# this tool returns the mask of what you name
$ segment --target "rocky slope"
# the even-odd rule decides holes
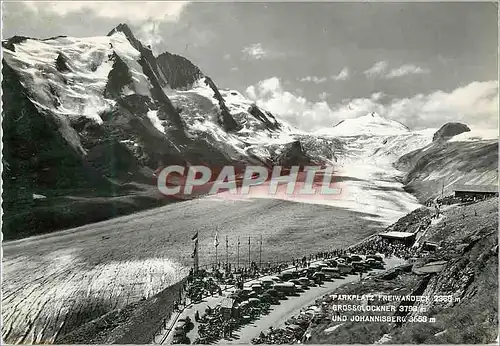
[[[121,24],[102,37],[76,38],[62,36],[46,39],[36,39],[17,36],[2,42],[4,50],[2,87],[3,91],[4,173],[4,235],[9,239],[100,220],[131,210],[169,202],[161,199],[154,191],[154,170],[172,164],[221,166],[231,163],[265,164],[279,159],[265,148],[269,145],[283,146],[281,152],[292,151],[288,156],[297,157],[293,143],[302,140],[293,135],[294,129],[234,91],[219,90],[214,81],[188,60],[180,56],[166,52],[157,57],[135,37],[127,25]],[[112,198],[121,196],[139,196],[141,201],[130,208],[110,207],[111,213],[90,216],[75,198]],[[52,202],[65,209],[75,222],[59,222],[60,215],[50,206]],[[34,195],[46,196],[43,202],[33,200]],[[85,204],[93,204],[93,200],[86,200]],[[316,146],[329,144],[321,141]],[[117,203],[110,200],[112,207]]]
[[[408,191],[413,193],[423,202],[441,195],[448,195],[453,193],[453,184],[460,184],[496,185],[498,180],[498,139],[487,140],[477,139],[464,141],[437,140],[420,149],[415,150],[400,157],[395,164],[396,169],[406,172],[403,180]]]
[[[498,197],[469,205],[455,205],[445,210],[441,218],[433,222],[420,231],[419,245],[426,241],[430,241],[439,244],[437,251],[425,254],[423,249],[417,251],[417,256],[423,256],[414,264],[390,273],[371,277],[362,282],[344,287],[333,293],[359,294],[416,295],[430,297],[428,301],[409,303],[413,312],[400,313],[382,312],[367,312],[345,313],[350,316],[354,314],[366,316],[373,315],[414,317],[414,321],[403,323],[351,322],[328,322],[312,325],[312,343],[426,344],[482,344],[493,343],[498,335]],[[425,274],[415,274],[415,268],[420,268],[426,263],[441,261],[444,265],[441,271]],[[393,305],[396,310],[403,303],[373,301],[370,305]],[[434,318],[434,322],[417,321],[419,317]],[[336,314],[327,306],[328,317]],[[348,304],[360,304],[360,302],[352,301]],[[451,297],[448,299],[436,299],[439,297]]]

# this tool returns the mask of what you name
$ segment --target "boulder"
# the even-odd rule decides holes
[[[281,152],[275,159],[276,164],[282,166],[289,167],[298,165],[301,166],[311,165],[311,160],[304,151],[300,142],[298,140],[287,144],[283,147]]]
[[[461,123],[455,122],[445,123],[433,136],[433,141],[441,140],[445,140],[462,133],[471,131],[469,127],[466,125]]]

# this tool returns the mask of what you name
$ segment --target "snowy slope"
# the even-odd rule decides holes
[[[359,135],[392,135],[406,133],[410,130],[404,125],[396,121],[385,118],[374,112],[373,112],[363,116],[352,119],[347,119],[342,121],[333,127],[319,130],[315,133],[326,135],[346,136]]]
[[[147,137],[162,135],[169,146],[182,149],[187,157],[189,148],[208,144],[223,157],[229,160],[248,160],[250,156],[258,155],[264,150],[256,149],[250,155],[247,151],[258,146],[289,143],[295,140],[294,133],[298,131],[286,123],[282,123],[268,112],[261,110],[235,90],[218,90],[214,83],[210,85],[200,71],[187,60],[179,56],[163,54],[161,61],[155,62],[145,59],[144,52],[148,52],[124,25],[110,32],[110,36],[86,38],[59,37],[47,40],[23,39],[4,50],[5,61],[19,76],[24,87],[28,90],[29,98],[40,110],[47,111],[58,120],[59,129],[75,149],[85,156],[89,149],[82,141],[88,142],[88,134],[76,128],[75,124],[89,123],[83,117],[95,125],[118,127],[112,133],[121,132],[119,141],[141,159],[141,150],[148,152],[153,149],[144,147]],[[148,133],[132,134],[121,127],[134,120],[134,116],[139,118]],[[173,138],[169,133],[179,116],[187,138]],[[175,83],[183,86],[177,90],[168,85],[162,86],[165,78],[168,84],[168,78],[175,78]],[[235,121],[240,128],[236,131],[227,131],[225,121]],[[158,66],[162,78],[157,80],[157,74],[151,69],[152,65]],[[120,117],[109,118],[108,114],[118,112],[124,114]],[[166,66],[170,63],[180,63],[181,70],[176,71],[176,66]],[[186,83],[194,77],[199,79],[189,87]],[[108,123],[102,119],[102,115],[108,115]],[[157,168],[153,159],[151,169]],[[198,151],[194,159],[200,156]],[[183,114],[176,115],[177,110]],[[200,144],[192,145],[193,141]]]
[[[498,129],[492,129],[488,130],[482,129],[473,129],[469,132],[465,132],[458,135],[454,136],[448,140],[449,142],[472,141],[498,139],[499,135],[499,133]]]
[[[4,58],[11,67],[20,73],[23,85],[29,89],[34,100],[42,107],[47,108],[55,113],[71,117],[81,116],[88,117],[101,125],[103,121],[98,114],[110,109],[115,103],[104,98],[104,92],[113,62],[109,57],[114,52],[125,61],[133,75],[134,85],[136,93],[149,96],[148,81],[137,61],[140,57],[138,51],[133,48],[123,33],[118,32],[109,37],[76,38],[64,37],[42,41],[28,39],[21,44],[17,44],[15,51],[4,49]],[[66,62],[70,71],[59,71],[56,65],[56,59],[61,54]]]

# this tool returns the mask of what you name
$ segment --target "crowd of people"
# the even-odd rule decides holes
[[[377,237],[352,247],[351,250],[356,253],[374,254],[377,253],[383,254],[385,257],[389,258],[393,256],[407,260],[416,256],[418,253],[417,249],[407,246],[403,243],[399,242],[391,242],[385,238]]]
[[[183,288],[181,296],[185,296],[184,301],[195,303],[201,301],[204,297],[216,295],[223,296],[223,288],[231,284],[241,290],[244,282],[265,275],[276,275],[286,269],[293,268],[308,268],[313,261],[341,257],[346,257],[350,253],[369,255],[382,254],[386,257],[396,256],[400,258],[407,259],[417,256],[417,250],[407,246],[403,243],[395,243],[380,237],[375,237],[371,239],[346,249],[333,249],[329,251],[323,251],[293,259],[289,261],[278,263],[265,263],[259,266],[253,261],[248,267],[236,268],[230,264],[224,264],[211,265],[209,269],[200,269],[196,271],[191,270]],[[265,313],[270,309],[270,303],[257,300],[257,304],[244,305],[231,308],[228,316],[228,310],[219,306],[213,308],[208,308],[201,317],[197,311],[194,317],[198,325],[199,338],[193,343],[204,344],[211,343],[224,338],[230,338],[234,330]],[[286,328],[282,329],[272,329],[267,333],[261,333],[260,337],[252,341],[257,344],[285,344],[293,342],[304,336],[296,336],[297,329]]]
[[[309,326],[315,319],[315,315],[311,313],[307,313],[306,311],[301,311],[300,315],[291,318],[285,322],[285,328],[276,328],[270,327],[267,333],[262,331],[259,336],[259,337],[252,339],[252,344],[293,344],[299,341],[307,341],[310,335],[307,331]]]
[[[276,263],[267,262],[260,266],[255,262],[251,262],[250,266],[237,268],[229,263],[225,265],[221,263],[210,266],[210,270],[204,269],[199,269],[195,274],[192,269],[188,276],[187,281],[182,290],[181,296],[187,297],[189,302],[200,302],[203,296],[212,296],[216,294],[222,295],[222,287],[229,286],[235,286],[241,289],[243,288],[243,282],[265,275],[273,275],[278,274],[284,270],[290,268],[296,269],[309,267],[313,261],[346,256],[347,253],[359,253],[367,255],[372,255],[379,253],[387,257],[395,256],[400,258],[407,259],[414,257],[418,253],[415,249],[406,246],[402,243],[394,243],[380,237],[376,237],[370,240],[351,247],[348,249],[333,249],[330,251],[323,251],[304,256],[287,261]]]
[[[229,339],[233,336],[233,332],[241,326],[259,318],[262,314],[266,314],[270,308],[270,303],[259,302],[252,304],[244,304],[233,307],[223,307],[219,305],[214,308],[208,307],[201,316],[197,312],[195,315],[195,320],[199,323],[198,328],[198,333],[199,337],[193,342],[196,344],[209,344],[217,341],[222,338]]]
[[[195,316],[195,320],[199,323],[198,328],[198,333],[199,337],[193,342],[196,344],[210,344],[222,338],[230,338],[234,329],[235,329],[237,320],[232,316],[228,319],[226,318],[222,307],[217,305],[214,309],[208,307],[200,317],[198,313]]]
[[[252,344],[292,344],[296,342],[296,337],[294,332],[290,330],[284,329],[278,328],[280,329],[273,329],[271,326],[268,333],[261,332],[258,338],[252,339]]]

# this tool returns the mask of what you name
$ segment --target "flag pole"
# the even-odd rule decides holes
[[[228,235],[226,235],[226,270],[227,272],[229,268],[228,255]]]
[[[259,267],[263,266],[262,265],[262,233],[260,236],[260,243],[259,258]]]
[[[199,231],[196,231],[195,235],[192,238],[192,239],[195,243],[192,257],[193,257],[193,270],[195,274],[198,270],[199,258],[198,251],[199,253],[199,240],[198,242],[199,235]]]
[[[237,244],[237,268],[239,271],[239,256],[240,242],[240,238],[238,235]]]
[[[250,251],[251,239],[249,235],[248,240],[248,264],[250,269],[251,263],[251,256]]]
[[[215,249],[215,263],[217,269],[218,267],[218,252],[217,254],[218,248],[218,230],[216,225],[216,231],[214,243]]]

